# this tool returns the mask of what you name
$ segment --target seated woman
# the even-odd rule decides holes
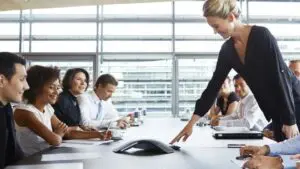
[[[227,77],[224,82],[219,92],[219,96],[218,97],[215,105],[213,105],[210,111],[210,116],[211,118],[218,115],[221,111],[221,116],[225,116],[229,115],[237,110],[239,99],[239,98],[236,93],[231,90],[230,85],[230,79],[231,78]]]
[[[81,139],[98,138],[102,140],[106,140],[111,138],[111,132],[86,131],[78,130],[74,128],[69,128],[66,124],[62,122],[54,115],[54,111],[50,104],[52,104],[56,102],[58,96],[58,92],[60,88],[59,77],[59,70],[51,67],[33,66],[27,72],[27,79],[30,89],[24,92],[24,98],[27,104],[17,106],[14,115],[15,121],[17,125],[17,137],[19,138],[22,149],[27,156],[40,151],[49,147],[52,145],[56,146],[60,144],[63,138],[68,139]]]
[[[87,90],[89,82],[89,75],[87,71],[83,69],[79,68],[68,69],[63,79],[62,84],[63,88],[63,92],[59,94],[58,100],[57,101],[53,106],[57,118],[69,126],[81,126],[81,128],[85,130],[88,130],[88,128],[81,125],[82,121],[81,116],[79,105],[77,100],[77,96],[84,93]]]

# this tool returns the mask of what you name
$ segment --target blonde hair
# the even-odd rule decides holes
[[[213,16],[219,17],[224,19],[227,18],[230,13],[233,13],[236,18],[239,18],[241,12],[239,8],[236,3],[236,0],[206,0],[203,6],[203,13],[204,17]]]

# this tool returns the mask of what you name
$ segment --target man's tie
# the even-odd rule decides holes
[[[101,101],[98,103],[98,110],[96,118],[96,120],[102,120],[102,118],[103,112],[102,114],[103,110],[103,109]]]
[[[241,102],[240,105],[240,114],[239,112],[240,116],[239,118],[241,119],[244,118],[245,114],[244,110],[245,112],[244,107],[244,103]]]

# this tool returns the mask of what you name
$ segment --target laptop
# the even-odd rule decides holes
[[[214,133],[213,132],[213,137],[216,139],[263,139],[264,136],[262,132],[256,131],[239,132],[229,131],[218,131]]]

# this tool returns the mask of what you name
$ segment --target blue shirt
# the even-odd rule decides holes
[[[295,161],[290,159],[291,155],[300,154],[300,135],[296,137],[286,140],[282,142],[268,145],[270,149],[270,151],[269,155],[272,156],[279,156],[279,154],[282,158],[284,163],[284,167],[287,168],[291,168],[289,167],[295,168],[296,164],[296,162]]]

